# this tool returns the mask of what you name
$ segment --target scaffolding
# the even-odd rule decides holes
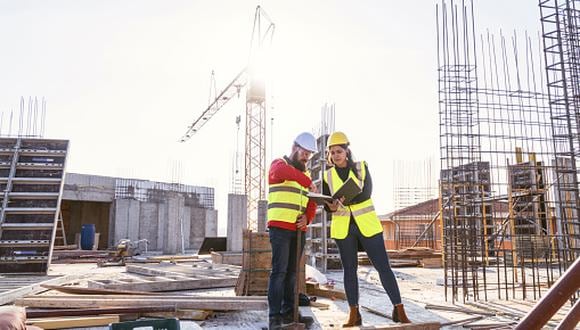
[[[498,37],[488,31],[476,37],[473,4],[443,2],[437,7],[440,137],[441,165],[439,192],[439,204],[443,243],[446,296],[451,301],[488,299],[491,293],[499,299],[538,299],[577,257],[578,231],[578,188],[575,155],[578,135],[570,130],[569,118],[574,118],[578,106],[554,96],[564,94],[566,78],[562,77],[573,69],[559,70],[559,76],[550,72],[556,67],[547,60],[544,69],[541,37],[534,38],[526,33],[522,38],[515,32],[507,38],[501,31]],[[548,72],[548,92],[543,73]],[[548,20],[558,21],[552,15]],[[546,31],[542,37],[546,43]],[[575,61],[563,61],[569,65]]]

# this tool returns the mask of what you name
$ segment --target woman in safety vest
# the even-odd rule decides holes
[[[337,242],[344,271],[344,285],[350,309],[349,318],[343,327],[360,326],[362,321],[358,305],[359,296],[357,271],[358,263],[357,253],[359,242],[362,246],[379,274],[381,282],[394,307],[392,317],[395,322],[410,323],[405,313],[396,279],[390,266],[383,239],[383,228],[375,212],[371,198],[372,188],[372,182],[366,161],[354,162],[347,137],[343,132],[335,132],[330,135],[327,145],[329,156],[329,160],[334,166],[326,171],[324,176],[323,193],[331,196],[339,189],[347,179],[352,178],[363,190],[349,202],[342,204],[344,197],[326,205],[327,210],[332,212],[331,237]]]

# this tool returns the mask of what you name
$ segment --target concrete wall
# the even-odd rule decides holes
[[[217,211],[200,208],[184,206],[184,197],[177,196],[168,199],[165,203],[142,202],[135,200],[119,199],[114,202],[115,208],[113,220],[115,243],[124,238],[134,240],[147,239],[149,243],[148,249],[154,251],[161,251],[168,254],[177,254],[182,253],[182,245],[185,250],[198,250],[205,236],[212,237],[217,236]]]
[[[116,179],[112,177],[79,174],[73,173],[66,173],[62,199],[67,200],[82,201],[105,202],[111,202],[114,200],[115,186]]]

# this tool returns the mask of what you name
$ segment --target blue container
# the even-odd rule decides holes
[[[93,224],[84,224],[82,225],[81,234],[81,249],[84,250],[92,250],[93,246],[94,246],[95,234],[95,225]]]

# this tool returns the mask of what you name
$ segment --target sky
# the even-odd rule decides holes
[[[421,162],[432,160],[435,173],[439,163],[439,130],[437,87],[436,0],[405,1],[371,0],[347,1],[139,0],[0,0],[0,111],[3,117],[0,135],[8,134],[8,118],[11,111],[18,112],[21,97],[46,98],[47,110],[44,137],[71,140],[67,172],[127,177],[167,182],[176,181],[190,185],[214,187],[220,234],[225,234],[227,195],[232,189],[232,175],[236,151],[243,154],[244,127],[238,130],[234,119],[245,112],[244,96],[229,102],[195,135],[185,143],[178,142],[187,127],[208,105],[211,71],[215,72],[217,90],[224,88],[247,63],[255,8],[260,4],[276,25],[271,51],[267,59],[270,68],[267,89],[267,162],[289,153],[294,137],[304,131],[319,132],[322,104],[335,104],[335,128],[348,134],[356,160],[367,160],[373,179],[373,200],[379,215],[393,210],[393,185],[403,174],[394,171],[396,161]],[[534,34],[540,29],[538,2],[526,0],[475,0],[476,32],[530,31]]]

